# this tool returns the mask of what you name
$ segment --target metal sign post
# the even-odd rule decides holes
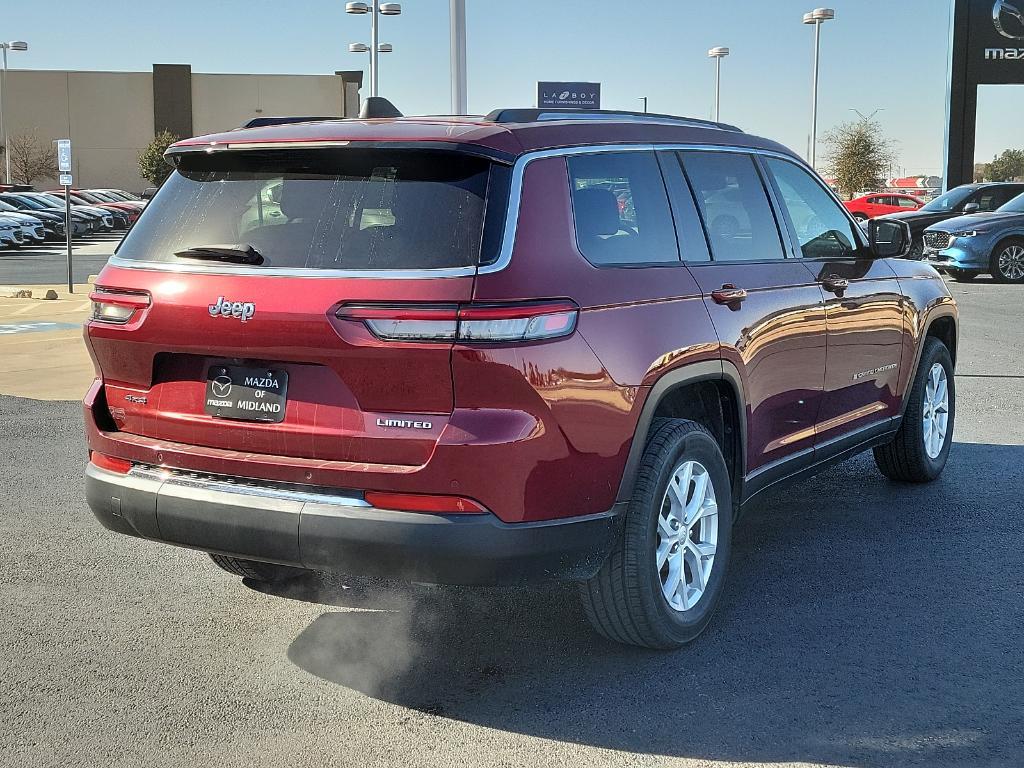
[[[73,223],[71,213],[70,191],[73,183],[73,178],[71,174],[72,166],[72,154],[71,141],[67,139],[57,140],[58,167],[60,174],[59,181],[64,190],[65,204],[65,227],[67,262],[67,276],[68,290],[70,294],[74,294],[72,264],[73,260],[72,251],[72,243]]]

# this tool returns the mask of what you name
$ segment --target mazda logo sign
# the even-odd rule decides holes
[[[996,0],[993,9],[993,23],[997,31],[1005,37],[1014,40],[1024,40],[1024,13],[1016,6],[1005,0]]]

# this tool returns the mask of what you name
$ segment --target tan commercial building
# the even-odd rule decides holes
[[[357,115],[362,72],[338,72],[328,75],[196,74],[189,65],[153,65],[153,72],[10,70],[4,95],[6,127],[9,136],[32,135],[45,144],[64,137],[72,140],[74,182],[76,186],[121,188],[138,192],[150,184],[139,176],[137,161],[140,153],[160,130],[166,129],[182,137],[227,130],[262,116],[293,115],[334,117]],[[37,179],[35,185],[41,188],[56,181]]]

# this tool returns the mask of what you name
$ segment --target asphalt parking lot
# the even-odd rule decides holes
[[[590,632],[571,588],[453,589],[315,576],[275,593],[262,592],[219,571],[204,555],[110,534],[95,522],[82,497],[83,444],[78,403],[0,397],[0,505],[5,543],[0,550],[0,649],[0,764],[15,766],[427,766],[643,766],[662,765],[1019,766],[1024,764],[1024,523],[1024,421],[1023,288],[979,282],[951,287],[962,308],[955,443],[945,474],[933,485],[911,486],[888,482],[865,455],[769,497],[738,528],[727,595],[710,628],[695,644],[675,653],[643,652],[606,643]]]
[[[9,249],[0,250],[0,285],[67,284],[66,246],[61,242],[50,241],[42,244],[30,245],[15,250]],[[122,237],[124,233],[101,233],[74,240],[72,254],[72,272],[75,283],[85,283],[89,275],[96,275],[105,263],[113,249]]]

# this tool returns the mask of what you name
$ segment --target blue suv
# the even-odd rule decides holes
[[[1024,283],[1024,194],[1020,194],[993,212],[963,215],[929,226],[924,233],[924,256],[933,265],[946,271],[954,280],[962,282],[971,281],[981,273],[990,273],[997,282],[1010,283]]]

